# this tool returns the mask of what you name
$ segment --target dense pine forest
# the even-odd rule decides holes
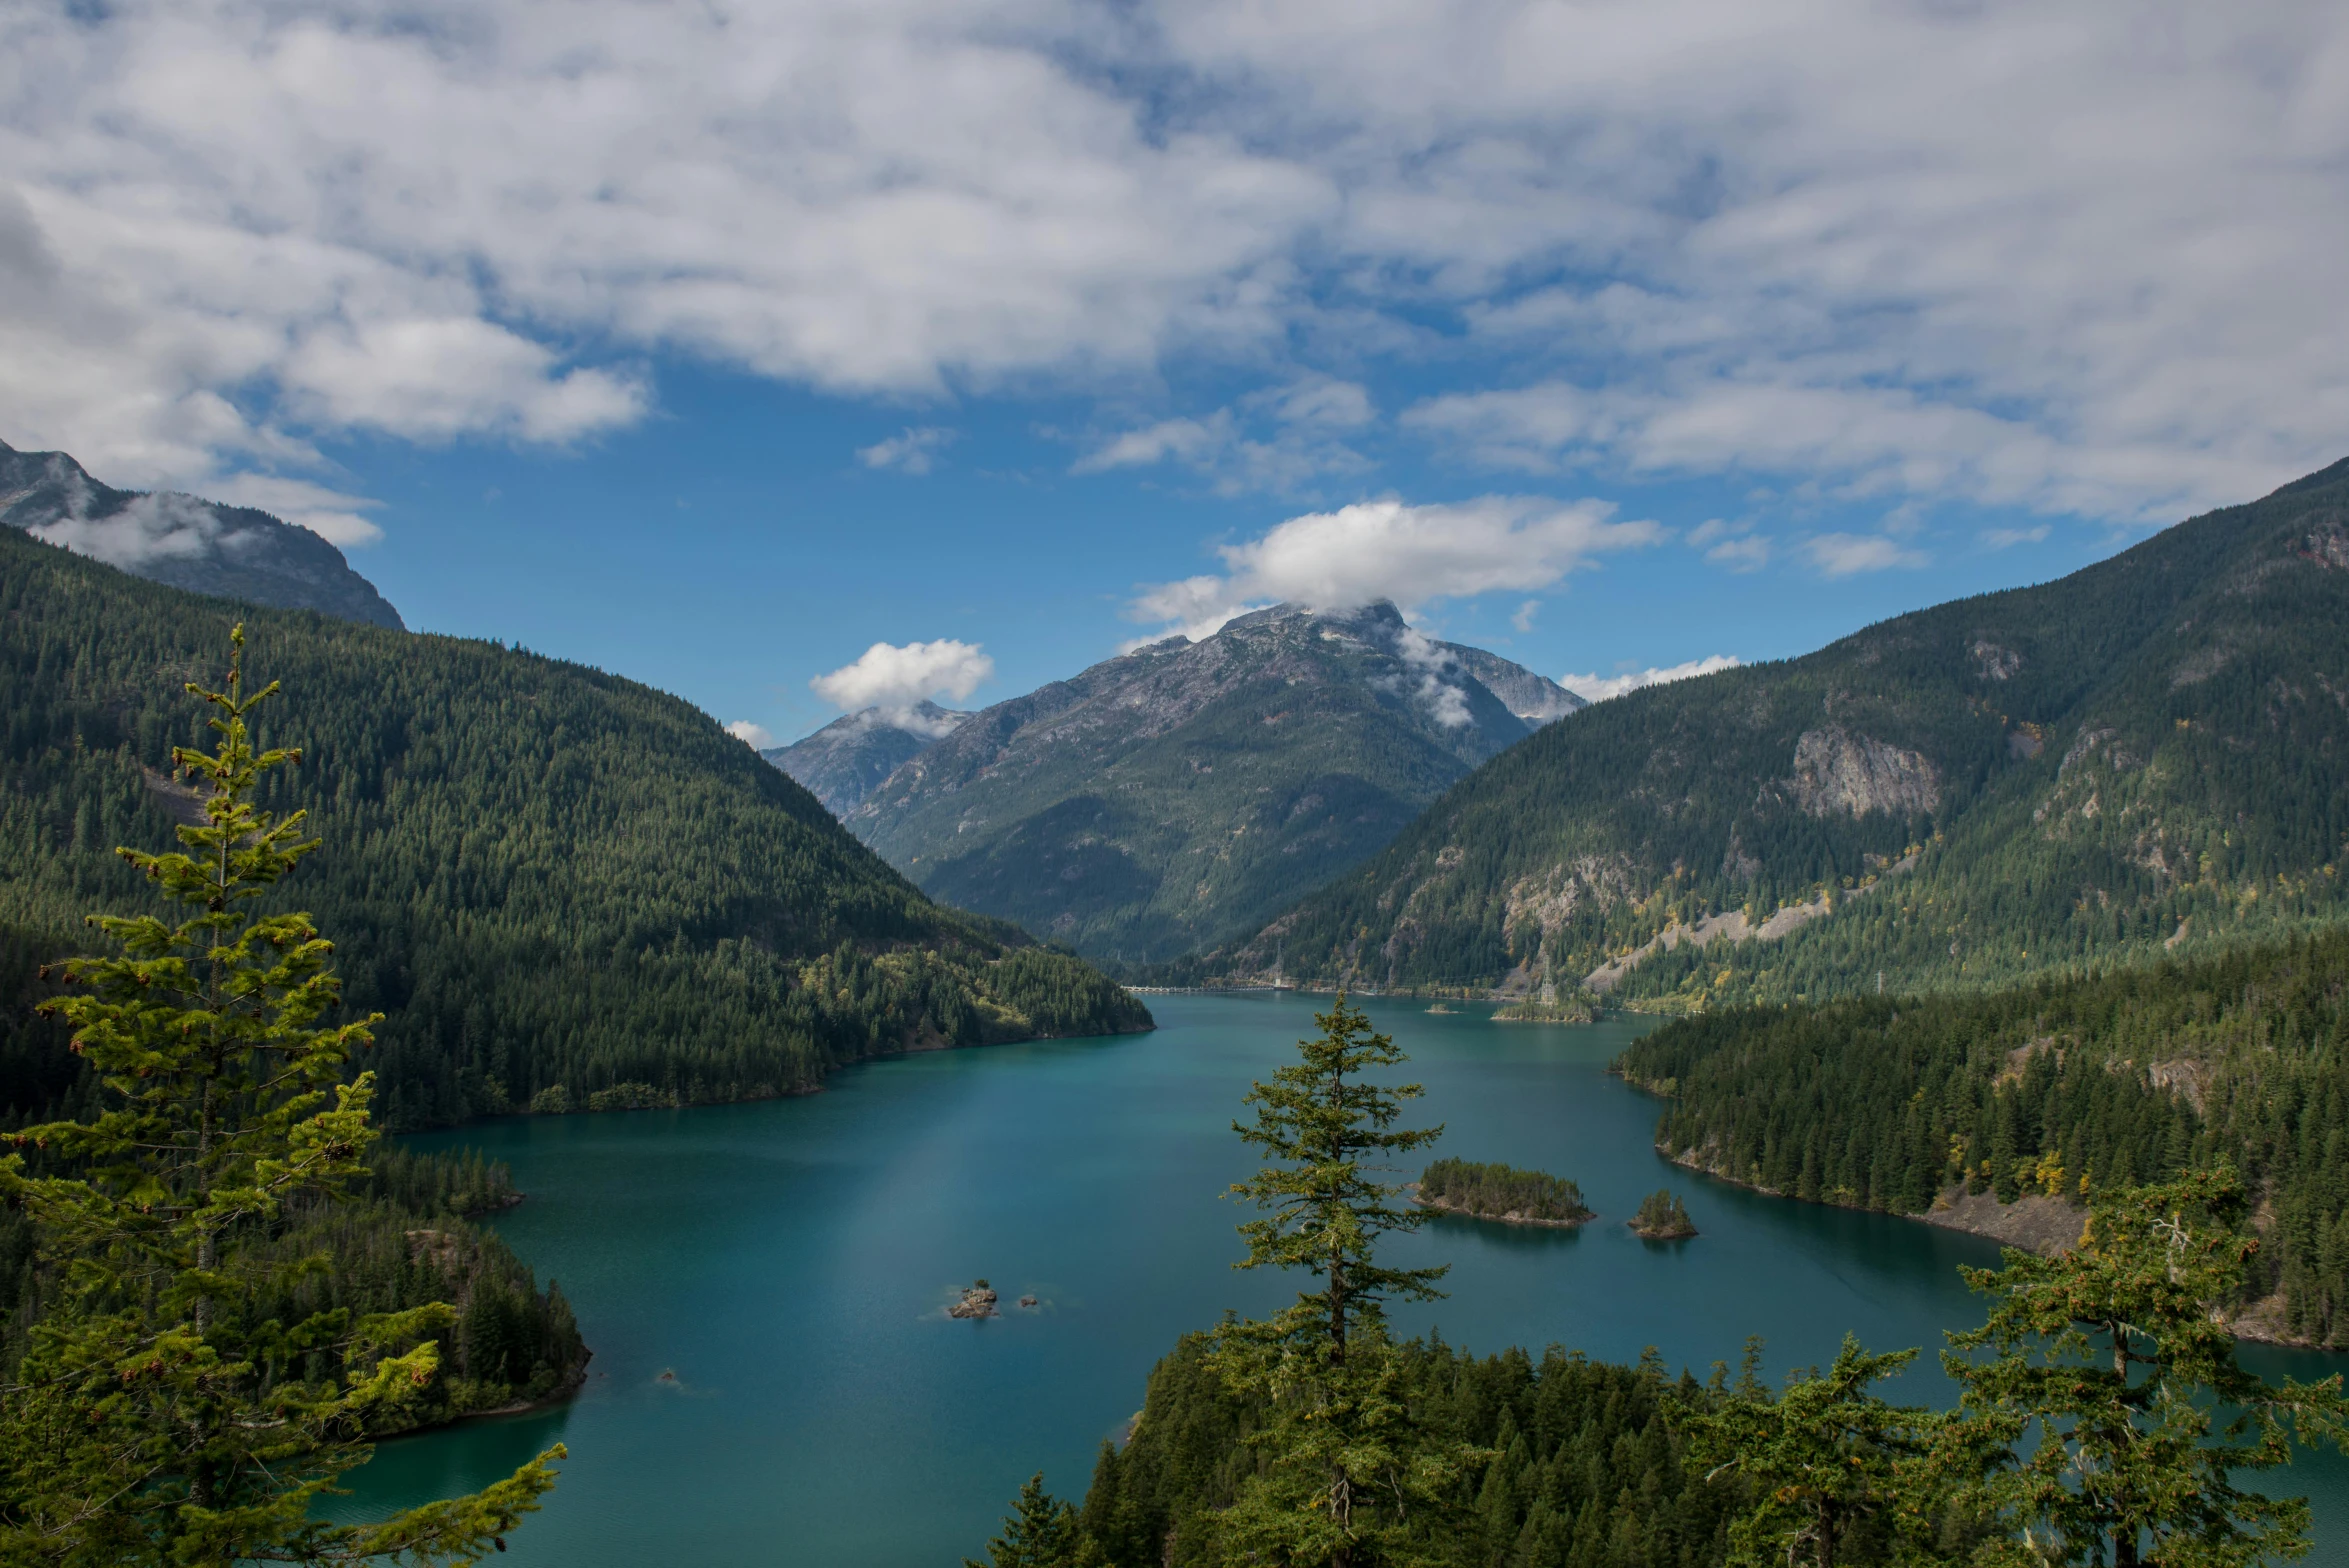
[[[1593,1362],[1553,1346],[1536,1358],[1519,1349],[1480,1359],[1436,1340],[1400,1346],[1398,1391],[1425,1424],[1431,1443],[1477,1451],[1485,1462],[1456,1476],[1442,1516],[1455,1528],[1439,1561],[1483,1568],[1707,1568],[1724,1560],[1729,1522],[1746,1489],[1735,1481],[1710,1480],[1689,1465],[1673,1416],[1724,1397],[1685,1374],[1675,1381],[1653,1360],[1635,1368]],[[1188,1568],[1227,1561],[1215,1548],[1213,1520],[1259,1467],[1247,1438],[1265,1424],[1261,1400],[1233,1393],[1212,1365],[1206,1336],[1191,1336],[1153,1371],[1132,1438],[1122,1449],[1105,1445],[1078,1517],[1104,1568]]]
[[[2341,861],[2349,836],[2349,462],[2254,502],[2190,520],[2057,582],[1954,602],[1880,623],[1808,656],[1636,692],[1563,718],[1485,765],[1438,800],[1378,858],[1328,885],[1240,947],[1204,957],[1188,972],[1430,991],[1518,980],[1568,993],[1589,978],[1635,1005],[1672,1011],[1893,989],[1991,989],[2035,976],[2285,935],[2349,915]]]
[[[1417,1196],[1421,1202],[1477,1217],[1510,1218],[1557,1223],[1578,1223],[1593,1217],[1576,1183],[1542,1171],[1516,1168],[1503,1163],[1483,1163],[1453,1158],[1432,1161],[1419,1180]]]
[[[2281,1292],[2262,1314],[2272,1331],[2322,1345],[2349,1345],[2349,931],[2335,931],[2258,948],[2078,980],[2050,980],[1990,995],[1852,999],[1819,1006],[1763,1006],[1674,1021],[1626,1050],[1617,1064],[1629,1078],[1671,1098],[1656,1132],[1660,1148],[1689,1164],[1797,1198],[1905,1213],[1922,1212],[1958,1183],[2009,1201],[2029,1192],[2077,1203],[2096,1193],[2224,1161],[2260,1191],[2259,1228],[2266,1235],[2237,1308]]]
[[[72,1092],[72,1071],[28,1020],[32,966],[83,944],[82,915],[140,897],[139,879],[113,856],[116,844],[165,844],[193,798],[167,777],[170,748],[199,738],[182,683],[216,676],[231,622],[246,620],[253,663],[299,696],[281,718],[304,745],[304,763],[266,785],[271,809],[308,808],[313,830],[343,850],[287,895],[336,935],[351,1007],[386,1013],[370,1063],[381,1075],[380,1121],[397,1129],[517,1109],[710,1102],[808,1091],[840,1063],[911,1046],[1144,1029],[1147,1011],[1080,961],[1029,944],[1014,928],[935,905],[851,838],[809,794],[685,702],[602,672],[479,641],[411,635],[295,611],[249,610],[137,580],[6,530],[0,540],[0,1080],[28,1115]]]

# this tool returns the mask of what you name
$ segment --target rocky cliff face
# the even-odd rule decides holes
[[[969,715],[925,701],[910,711],[896,712],[875,706],[838,719],[798,741],[763,751],[761,755],[814,794],[835,816],[846,817],[895,769],[953,732]]]
[[[1929,815],[1937,803],[1940,787],[1939,769],[1923,754],[1852,734],[1839,725],[1806,731],[1797,738],[1792,776],[1785,784],[1797,805],[1813,816],[1824,817],[1840,812],[1856,816],[1878,811],[1904,817]]]
[[[0,443],[0,522],[146,578],[186,590],[292,609],[308,609],[363,623],[404,630],[398,611],[324,538],[256,509],[221,505],[176,492],[141,493],[116,490],[94,479],[65,452],[25,453]]]
[[[1240,618],[1199,643],[1172,637],[979,713],[901,764],[847,815],[850,828],[936,896],[1007,918],[1093,953],[1139,960],[1172,957],[1247,923],[1378,849],[1451,782],[1554,717],[1583,705],[1560,687],[1493,654],[1427,638],[1385,604],[1326,614],[1288,604]]]

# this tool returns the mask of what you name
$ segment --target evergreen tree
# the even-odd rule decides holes
[[[1006,1517],[1004,1533],[989,1542],[989,1559],[984,1565],[966,1557],[963,1568],[1079,1568],[1087,1561],[1075,1508],[1045,1492],[1040,1471],[1023,1484],[1011,1514]]]
[[[2106,1194],[2093,1204],[2088,1232],[2074,1252],[2056,1258],[2008,1250],[2003,1270],[1965,1269],[1970,1284],[1996,1298],[1984,1327],[1952,1336],[1944,1367],[1963,1389],[1961,1408],[1973,1441],[2002,1457],[1981,1486],[1981,1498],[2004,1519],[2012,1561],[2130,1568],[2146,1563],[2224,1568],[2304,1555],[2309,1546],[2307,1502],[2246,1491],[2232,1477],[2289,1463],[2294,1439],[2339,1441],[2348,1412],[2338,1375],[2317,1384],[2268,1385],[2236,1364],[2231,1336],[2214,1307],[2235,1295],[2255,1243],[2230,1229],[2244,1198],[2231,1170],[2192,1172],[2166,1184]]]
[[[1395,1129],[1403,1102],[1421,1093],[1417,1084],[1390,1087],[1362,1080],[1364,1070],[1403,1062],[1403,1053],[1341,995],[1328,1013],[1317,1015],[1321,1036],[1299,1042],[1299,1060],[1254,1086],[1244,1102],[1258,1108],[1254,1125],[1235,1122],[1234,1131],[1272,1160],[1231,1192],[1269,1212],[1239,1227],[1250,1251],[1236,1267],[1302,1269],[1322,1282],[1277,1316],[1260,1322],[1228,1322],[1219,1330],[1215,1364],[1235,1388],[1269,1396],[1266,1424],[1252,1439],[1263,1462],[1219,1522],[1231,1556],[1350,1568],[1405,1555],[1408,1539],[1429,1529],[1437,1489],[1451,1472],[1450,1455],[1421,1429],[1405,1398],[1401,1358],[1384,1330],[1387,1299],[1433,1299],[1443,1268],[1395,1270],[1375,1258],[1378,1237],[1421,1225],[1427,1212],[1392,1205],[1400,1187],[1379,1180],[1376,1158],[1421,1148],[1443,1129]]]
[[[1896,1406],[1869,1392],[1875,1383],[1900,1371],[1918,1352],[1914,1349],[1872,1355],[1847,1334],[1831,1368],[1794,1381],[1774,1399],[1749,1376],[1732,1397],[1715,1405],[1687,1404],[1682,1422],[1691,1461],[1707,1468],[1707,1480],[1734,1472],[1750,1483],[1753,1505],[1730,1529],[1731,1562],[1749,1568],[1812,1565],[1823,1568],[1854,1560],[1907,1562],[1928,1560],[1939,1533],[1938,1489],[1928,1478],[1941,1418],[1921,1409]]]
[[[281,818],[253,804],[265,774],[301,761],[299,750],[256,748],[250,716],[278,687],[245,692],[240,626],[224,691],[187,688],[212,707],[213,752],[174,751],[173,763],[208,786],[201,823],[179,828],[182,852],[118,851],[188,917],[94,917],[121,956],[72,960],[65,973],[81,991],[54,1002],[108,1101],[92,1121],[57,1121],[9,1134],[0,1191],[30,1214],[54,1295],[0,1401],[0,1561],[68,1565],[477,1561],[552,1486],[551,1449],[483,1493],[413,1509],[379,1525],[330,1525],[311,1518],[314,1501],[370,1452],[358,1436],[418,1397],[438,1368],[437,1335],[455,1322],[445,1302],[362,1316],[338,1307],[288,1319],[266,1314],[294,1279],[323,1270],[323,1256],[284,1261],[268,1247],[293,1201],[348,1191],[370,1142],[371,1075],[341,1081],[375,1018],[323,1024],[340,995],[325,941],[304,914],[258,914],[254,903],[318,847],[300,811]]]

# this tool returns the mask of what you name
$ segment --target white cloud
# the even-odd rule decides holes
[[[1884,535],[1858,535],[1837,532],[1811,536],[1803,541],[1802,548],[1822,575],[1833,578],[1895,568],[1916,568],[1929,564],[1929,557]]]
[[[224,530],[214,509],[195,497],[168,492],[136,496],[118,511],[99,519],[88,518],[78,506],[64,516],[27,530],[32,536],[125,569],[132,569],[156,560],[210,555]]]
[[[344,549],[368,546],[383,537],[381,528],[360,513],[379,506],[379,502],[300,479],[243,472],[211,481],[205,485],[210,499],[231,505],[257,508],[312,531]]]
[[[1739,667],[1742,661],[1735,656],[1713,655],[1671,666],[1611,676],[1601,676],[1595,673],[1559,675],[1558,684],[1593,703],[1608,700],[1647,686],[1669,683]]]
[[[1522,603],[1512,615],[1511,622],[1514,629],[1521,633],[1531,633],[1541,606],[1540,600],[1528,599]]]
[[[1297,496],[1321,478],[1366,472],[1371,462],[1347,440],[1375,422],[1376,411],[1365,389],[1352,382],[1317,377],[1258,392],[1202,418],[1181,417],[1159,421],[1112,436],[1070,466],[1079,475],[1177,462],[1208,478],[1217,494],[1233,495],[1256,492]]]
[[[956,432],[941,427],[909,427],[898,435],[858,449],[855,454],[866,467],[876,469],[895,469],[913,475],[928,474],[934,465],[935,455],[956,438]]]
[[[726,731],[754,749],[762,751],[773,748],[776,743],[774,735],[764,726],[749,720],[736,720],[725,725]]]
[[[1767,564],[1774,551],[1769,537],[1758,533],[1750,522],[1730,523],[1713,518],[1690,530],[1687,539],[1690,544],[1703,550],[1705,560],[1740,573],[1752,572]]]
[[[1170,419],[1118,435],[1072,465],[1072,473],[1089,474],[1118,468],[1152,466],[1172,458],[1201,461],[1232,441],[1229,412],[1220,412],[1205,422],[1187,418]]]
[[[2030,528],[1997,528],[1984,531],[1980,539],[1990,549],[2001,550],[2024,544],[2035,544],[2044,542],[2049,536],[2051,531],[2048,525],[2043,524]]]
[[[1259,394],[1250,400],[1283,425],[1353,430],[1373,423],[1377,414],[1369,393],[1359,383],[1317,376]]]
[[[1112,439],[1089,462],[1212,461],[1218,487],[1306,483],[1377,417],[1361,382],[1394,365],[1444,381],[1406,420],[1478,466],[1789,475],[1833,491],[2145,519],[2246,496],[2336,456],[2349,419],[2349,296],[2337,284],[2349,240],[2349,11],[2307,0],[2229,7],[2174,0],[1882,5],[1866,0],[1658,0],[1638,7],[1157,0],[1106,10],[1054,0],[829,0],[729,9],[665,0],[414,0],[387,12],[328,0],[126,0],[103,7],[14,7],[0,36],[0,433],[17,445],[66,447],[120,484],[188,486],[239,469],[302,472],[317,440],[344,430],[567,443],[643,417],[651,357],[676,353],[843,394],[936,395],[1042,383],[1131,391],[1176,357],[1265,382],[1227,397],[1234,433],[1209,459],[1161,420],[1158,458]],[[1299,383],[1298,361],[1339,365],[1361,380]],[[1535,385],[1496,385],[1494,365],[1543,365]]]
[[[892,722],[911,729],[924,727],[917,705],[926,698],[952,702],[964,699],[995,672],[993,662],[977,644],[944,639],[898,645],[875,642],[855,662],[811,679],[810,686],[820,697],[849,712],[878,706]]]
[[[1432,718],[1442,728],[1453,729],[1469,725],[1474,720],[1464,688],[1443,678],[1455,665],[1454,655],[1413,626],[1405,625],[1397,635],[1396,652],[1403,662],[1420,672],[1416,695],[1428,707]]]
[[[1167,624],[1195,638],[1210,634],[1231,616],[1269,602],[1294,601],[1320,608],[1350,607],[1386,599],[1406,608],[1493,591],[1548,588],[1601,553],[1646,545],[1662,537],[1656,524],[1645,521],[1615,522],[1609,504],[1592,501],[1564,503],[1537,497],[1487,496],[1463,503],[1419,505],[1384,499],[1291,518],[1254,540],[1218,548],[1226,571],[1148,587],[1130,605],[1133,618]]]

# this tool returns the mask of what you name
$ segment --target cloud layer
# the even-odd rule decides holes
[[[1288,600],[1319,608],[1353,607],[1387,598],[1406,608],[1503,589],[1521,591],[1548,588],[1601,553],[1653,543],[1662,533],[1651,521],[1611,521],[1611,507],[1599,502],[1560,503],[1542,498],[1490,496],[1455,504],[1412,505],[1389,499],[1291,518],[1256,539],[1219,548],[1225,571],[1147,587],[1129,606],[1132,617],[1202,638],[1245,609]]]
[[[1604,677],[1595,673],[1559,675],[1557,683],[1592,703],[1605,701],[1648,686],[1669,683],[1739,667],[1742,661],[1731,655],[1713,655],[1672,666]]]
[[[2349,11],[2313,0],[1935,4],[1927,0],[1656,0],[1643,6],[1204,0],[1104,9],[1054,0],[834,0],[723,9],[679,0],[127,1],[8,9],[0,34],[0,434],[18,446],[65,446],[121,484],[192,484],[238,469],[299,471],[322,432],[573,442],[644,417],[656,357],[676,353],[840,393],[928,397],[1037,382],[1130,386],[1176,358],[1243,368],[1266,390],[1316,385],[1323,402],[1170,411],[1100,440],[1079,466],[1209,461],[1272,489],[1346,471],[1363,365],[1435,382],[1401,417],[1463,463],[1522,472],[1751,472],[1851,495],[1954,497],[2052,512],[2145,519],[2244,496],[2338,455],[2349,420],[2349,290]]]
[[[947,639],[896,645],[876,641],[855,662],[811,679],[810,686],[821,698],[849,712],[877,706],[902,726],[921,727],[917,706],[924,698],[950,702],[965,699],[995,672],[993,662],[978,645]]]

